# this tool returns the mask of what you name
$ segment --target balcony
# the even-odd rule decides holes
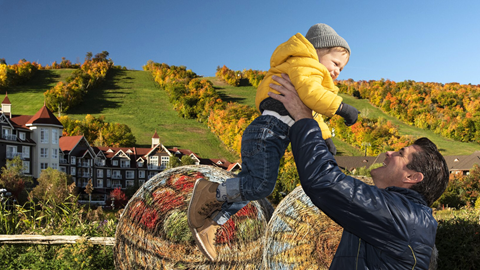
[[[24,157],[21,152],[7,152],[6,156],[8,160],[9,159],[12,159],[16,157],[16,156],[20,156],[23,160]]]
[[[112,175],[112,179],[122,179],[122,175],[114,174]]]
[[[2,137],[2,139],[13,141],[17,141],[17,135],[9,134],[3,134]]]
[[[122,184],[112,184],[112,188],[122,188]]]
[[[91,176],[91,174],[89,173],[79,173],[79,177],[90,178]]]
[[[90,164],[87,162],[79,162],[78,165],[80,167],[90,167]]]
[[[95,162],[95,166],[102,167],[106,166],[105,165],[105,161],[103,160],[101,161],[97,161]]]
[[[153,170],[160,170],[161,166],[149,164],[148,167],[148,169]]]
[[[63,158],[59,159],[60,164],[68,164],[68,160],[66,159],[61,159]]]

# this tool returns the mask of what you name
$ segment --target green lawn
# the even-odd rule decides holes
[[[54,86],[60,81],[64,81],[75,69],[58,69],[56,70],[38,70],[27,84],[11,87],[7,90],[9,99],[12,104],[12,112],[16,115],[34,115],[39,110],[40,110],[44,103],[44,97],[43,93]]]
[[[226,149],[221,142],[209,129],[206,124],[200,123],[194,120],[180,118],[169,102],[166,93],[156,85],[149,72],[140,71],[110,70],[103,86],[88,93],[82,105],[71,109],[68,115],[75,119],[83,119],[87,113],[96,116],[104,115],[107,122],[116,122],[128,125],[136,138],[138,147],[151,147],[151,138],[156,130],[163,145],[167,147],[176,147],[191,150],[204,158],[224,158],[230,161],[236,161],[238,157]]]

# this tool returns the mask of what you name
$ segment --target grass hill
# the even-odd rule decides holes
[[[96,116],[105,115],[106,121],[127,124],[131,129],[137,140],[137,147],[149,147],[151,143],[151,138],[156,129],[160,137],[161,143],[168,147],[174,146],[191,150],[205,158],[225,158],[231,161],[238,160],[238,156],[228,151],[218,139],[211,133],[206,125],[193,120],[179,118],[168,100],[167,94],[155,84],[149,72],[129,70],[110,70],[103,86],[88,93],[82,105],[72,109],[68,114],[72,118],[82,120],[87,113]],[[27,84],[8,89],[8,95],[12,104],[13,114],[23,114],[32,115],[40,109],[44,102],[43,92],[52,87],[59,81],[64,81],[74,70],[63,69],[59,70],[39,70]],[[371,105],[367,100],[360,100],[343,94],[344,101],[360,110],[363,115],[374,118],[383,117],[391,121],[398,126],[402,135],[426,136],[436,143],[445,155],[468,155],[480,149],[480,145],[473,143],[463,143],[450,140],[428,131],[407,125],[393,117],[387,115]],[[253,107],[256,89],[251,86],[232,87],[214,77],[206,77],[212,82],[224,101],[230,101],[248,105]],[[356,156],[362,156],[362,152],[355,148],[334,138],[334,142],[337,147],[339,155]]]
[[[238,157],[226,149],[218,138],[210,132],[206,125],[193,120],[179,118],[171,105],[165,92],[156,86],[149,72],[141,71],[111,70],[107,75],[106,80],[102,86],[89,92],[86,96],[82,105],[72,109],[67,113],[70,118],[82,120],[88,114],[96,116],[105,115],[106,122],[118,122],[129,126],[137,140],[137,147],[150,147],[151,139],[156,129],[162,144],[168,147],[177,147],[191,150],[204,158],[224,158],[230,161],[237,161]],[[59,81],[65,80],[73,70],[40,70],[27,84],[9,89],[8,94],[14,114],[21,114],[34,115],[43,105],[43,92],[52,87]]]

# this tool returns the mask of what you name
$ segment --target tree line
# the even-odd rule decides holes
[[[349,80],[339,81],[337,85],[342,93],[350,94],[356,97],[368,99],[370,103],[379,108],[386,113],[399,119],[408,124],[424,129],[428,129],[447,138],[465,142],[473,142],[480,143],[480,85],[449,83],[445,84],[429,82],[417,82],[409,80],[402,82],[397,82],[381,79],[383,80],[357,81]]]

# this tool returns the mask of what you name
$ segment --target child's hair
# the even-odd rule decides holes
[[[347,49],[343,47],[335,46],[337,47],[332,47],[316,48],[316,50],[319,56],[321,56],[325,55],[329,53],[334,49],[339,50],[342,52],[347,53],[348,57],[347,63],[348,62],[350,55],[350,51]]]

